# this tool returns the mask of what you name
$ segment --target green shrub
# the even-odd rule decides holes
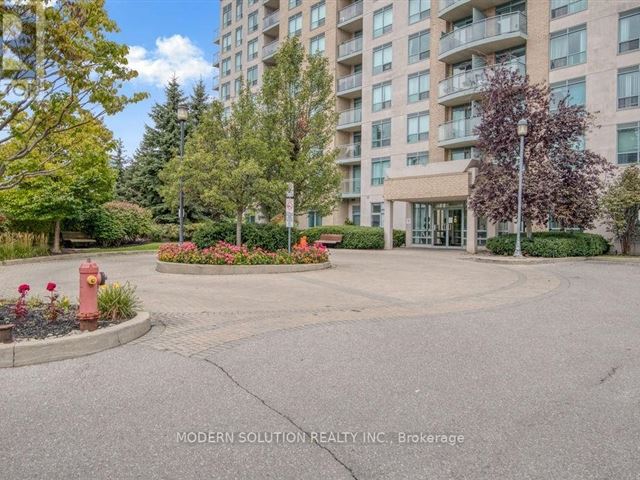
[[[535,232],[530,240],[524,234],[521,239],[521,247],[523,255],[538,257],[561,257],[584,256],[595,256],[607,253],[610,246],[606,239],[600,235],[578,232]],[[513,255],[515,248],[516,234],[498,236],[488,239],[486,245],[488,250],[497,255]]]
[[[48,238],[46,234],[23,233],[15,232],[8,232],[4,233],[0,233],[0,260],[35,257],[38,256],[44,256],[49,254],[48,243]]]
[[[243,244],[250,248],[261,248],[270,251],[274,251],[287,248],[288,242],[287,229],[284,225],[266,224],[243,224],[242,229],[242,240]],[[234,222],[229,221],[225,222],[209,223],[202,224],[196,229],[191,240],[200,248],[206,248],[216,244],[220,241],[231,243],[235,243],[236,230],[236,226]],[[297,229],[292,229],[292,244],[297,242],[299,236]]]
[[[318,240],[322,234],[339,234],[343,235],[342,242],[337,245],[336,248],[353,249],[384,249],[384,230],[380,227],[372,227],[348,225],[335,225],[333,226],[326,226],[312,227],[305,230],[300,233],[301,236],[306,236],[309,243],[312,243]],[[393,235],[393,241],[394,247],[400,247],[405,245],[405,230],[394,230]]]
[[[100,246],[116,246],[123,243],[126,234],[124,228],[116,218],[109,214],[107,210],[100,206],[85,213],[83,221],[83,229],[86,233],[97,241]]]
[[[394,248],[402,247],[405,245],[406,237],[406,231],[404,230],[400,230],[394,229],[393,234],[393,244]]]
[[[117,283],[118,282],[101,286],[98,292],[98,308],[101,318],[113,322],[117,322],[133,318],[142,304],[136,294],[136,287],[128,283],[121,285]]]
[[[130,243],[142,238],[147,238],[151,232],[152,226],[152,215],[150,211],[133,203],[121,201],[113,201],[102,205],[105,209],[123,228],[125,235],[123,242]]]

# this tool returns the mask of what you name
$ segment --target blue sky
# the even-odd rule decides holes
[[[151,95],[146,101],[130,106],[124,111],[115,116],[106,118],[107,125],[114,133],[115,137],[123,140],[129,157],[133,154],[141,139],[151,106],[157,101],[163,101],[162,84],[174,73],[179,77],[186,93],[190,93],[192,84],[202,77],[211,92],[213,45],[214,33],[219,24],[219,0],[106,0],[107,11],[119,26],[121,31],[114,35],[114,39],[130,47],[130,65],[138,71],[141,76],[125,87],[124,92],[146,91]]]

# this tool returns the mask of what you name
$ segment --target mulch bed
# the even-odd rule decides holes
[[[52,320],[49,317],[46,305],[41,306],[29,307],[26,315],[22,318],[17,318],[15,314],[15,304],[0,305],[0,325],[14,323],[13,334],[14,340],[41,339],[64,336],[73,333],[80,333],[79,324],[76,318],[77,307],[73,306],[65,311],[59,310],[56,319]],[[109,326],[112,322],[101,320],[98,323],[98,328]]]

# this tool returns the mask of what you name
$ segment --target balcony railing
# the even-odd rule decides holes
[[[276,40],[264,46],[262,52],[262,54],[263,60],[272,56],[277,52],[279,44],[278,40]]]
[[[475,130],[478,126],[481,118],[478,116],[451,121],[439,126],[439,142],[446,142],[457,139],[462,139],[468,137],[475,136],[476,134]]]
[[[361,143],[355,143],[351,144],[339,145],[339,152],[338,161],[347,161],[361,158]]]
[[[337,91],[338,93],[351,90],[362,86],[362,72],[358,72],[341,78],[337,79]]]
[[[361,178],[352,178],[350,179],[343,180],[342,185],[342,195],[359,195],[361,192]]]
[[[279,10],[277,10],[265,16],[263,22],[263,30],[266,30],[278,24],[279,24],[280,18],[279,14]]]
[[[478,68],[466,71],[447,78],[439,83],[439,88],[438,93],[440,98],[474,89],[480,89],[488,79],[490,74],[497,69],[507,69],[517,71],[524,76],[526,67],[524,63],[516,60]]]
[[[439,5],[439,11],[445,10],[456,3],[465,1],[467,0],[440,0]]]
[[[357,53],[362,51],[363,40],[362,37],[357,37],[343,43],[338,46],[338,59],[350,56]]]
[[[362,110],[359,106],[358,108],[354,108],[349,110],[343,111],[339,113],[338,126],[342,126],[359,123],[362,121]]]
[[[338,13],[338,23],[339,25],[349,21],[363,15],[363,1],[359,1],[349,5],[342,9]]]
[[[470,24],[464,27],[456,29],[444,35],[440,40],[440,53],[441,55],[457,48],[465,46],[484,39],[488,39],[502,35],[519,32],[526,34],[527,30],[527,16],[519,12],[513,13],[487,18]]]

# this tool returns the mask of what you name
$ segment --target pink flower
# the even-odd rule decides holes
[[[27,284],[20,284],[18,288],[18,292],[22,295],[26,294],[30,289],[30,286]]]
[[[46,287],[46,290],[50,292],[52,292],[56,289],[57,285],[55,283],[51,282],[49,282]]]

